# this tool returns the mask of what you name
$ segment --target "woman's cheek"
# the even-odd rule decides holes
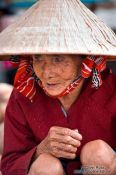
[[[41,76],[40,70],[37,70],[39,69],[35,67],[34,70],[35,73],[38,78],[42,77]]]

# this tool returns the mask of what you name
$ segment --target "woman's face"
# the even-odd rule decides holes
[[[53,96],[58,95],[75,79],[80,72],[81,68],[82,60],[83,59],[79,57],[81,56],[67,55],[34,55],[33,58],[33,67],[36,75],[41,81],[43,86],[47,92],[49,94]]]

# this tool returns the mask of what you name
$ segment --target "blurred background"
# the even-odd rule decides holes
[[[5,29],[5,28],[16,20],[17,20],[17,18],[23,14],[27,8],[31,7],[37,0],[0,0],[0,32]],[[116,32],[116,0],[80,0],[98,16]],[[16,68],[13,68],[11,64],[8,62],[0,62],[0,82],[4,82],[6,83],[13,84],[14,76],[15,76]],[[116,72],[116,61],[111,61],[107,63],[107,66],[111,68],[115,74]]]

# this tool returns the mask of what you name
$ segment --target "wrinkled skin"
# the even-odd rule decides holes
[[[78,56],[62,55],[36,55],[38,56],[33,56],[33,67],[36,74],[40,79],[43,85],[43,86],[48,93],[49,94],[53,96],[56,95],[60,94],[77,76],[80,73],[82,61],[82,58]]]

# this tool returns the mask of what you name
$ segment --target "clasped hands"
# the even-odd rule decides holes
[[[76,157],[76,153],[81,144],[82,136],[78,131],[77,129],[74,130],[67,128],[55,126],[52,126],[49,131],[47,136],[45,138],[37,147],[36,156],[38,157],[40,154],[45,153],[49,153],[54,156],[58,158],[62,158],[73,159]]]

